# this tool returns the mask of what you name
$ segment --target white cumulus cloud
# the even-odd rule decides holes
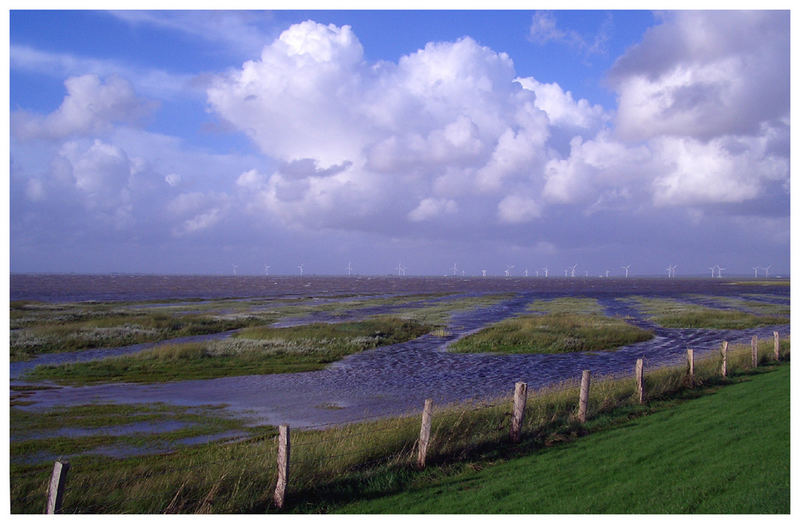
[[[113,122],[133,122],[149,112],[153,108],[153,104],[145,101],[135,94],[129,82],[119,76],[112,76],[103,81],[96,75],[90,74],[68,78],[64,84],[68,92],[59,108],[45,116],[19,111],[12,114],[12,131],[16,137],[23,139],[38,138],[61,139],[72,136],[81,136],[99,133],[110,129]]]
[[[502,196],[539,178],[548,156],[549,121],[545,111],[536,105],[536,93],[519,85],[511,59],[465,37],[454,42],[433,42],[395,62],[366,63],[361,45],[349,26],[340,27],[308,21],[292,26],[262,50],[260,58],[244,63],[240,70],[217,77],[208,91],[209,107],[235,127],[250,137],[263,153],[283,163],[275,172],[259,175],[258,188],[250,191],[250,211],[260,208],[290,224],[373,229],[379,222],[428,221],[460,213],[464,208],[458,200],[488,192]],[[570,103],[588,116],[596,109],[574,102],[567,96],[564,103]],[[492,206],[479,206],[483,211],[490,219]],[[255,182],[249,176],[239,179],[240,184]]]

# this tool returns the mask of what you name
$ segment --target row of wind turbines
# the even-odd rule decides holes
[[[724,272],[727,268],[715,265],[708,268],[711,272],[711,278],[722,278]],[[763,271],[764,278],[769,278],[769,270],[773,267],[770,265],[765,267],[757,266],[753,266],[754,274],[754,278],[758,278],[759,274],[759,270]],[[579,264],[575,264],[564,269],[564,277],[576,278],[576,269]],[[535,276],[540,277],[549,278],[550,268],[546,266],[535,271]],[[667,278],[675,278],[678,265],[670,265],[666,267]],[[401,261],[395,268],[398,276],[406,276],[407,268]],[[505,277],[512,277],[511,271],[515,268],[515,265],[507,265],[504,271]],[[619,266],[624,272],[625,278],[629,278],[631,265]],[[456,262],[450,269],[453,277],[459,276],[459,270]],[[352,263],[349,261],[345,269],[347,276],[352,276],[353,272]],[[297,267],[300,276],[304,275],[304,265],[300,263]],[[233,276],[238,276],[238,265],[232,264]],[[264,264],[264,270],[265,276],[269,276],[270,265]],[[603,275],[602,273],[598,276],[609,278],[611,271],[606,269]],[[530,273],[526,267],[521,274],[525,277],[529,277]],[[488,269],[481,269],[481,277],[487,277]],[[460,272],[460,276],[466,276],[463,268]],[[584,270],[584,276],[588,277],[588,270]],[[448,273],[443,276],[450,276]]]

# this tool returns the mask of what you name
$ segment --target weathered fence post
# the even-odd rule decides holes
[[[432,403],[432,399],[426,399],[424,405],[421,424],[419,442],[417,464],[419,468],[424,468],[425,466],[427,450],[430,437]]]
[[[587,410],[590,381],[590,371],[585,369],[582,373],[579,401],[579,407],[578,418],[581,423],[585,423]]]
[[[515,443],[520,441],[521,430],[524,418],[524,412],[526,404],[527,394],[527,384],[523,382],[517,382],[515,385],[513,410],[510,433],[511,441]]]
[[[752,364],[753,368],[756,368],[758,364],[758,337],[754,335],[751,340],[751,348]]]
[[[65,486],[67,473],[70,466],[69,462],[65,461],[56,461],[51,475],[48,491],[45,514],[54,514],[61,513],[62,508],[63,494]]]
[[[635,375],[639,400],[639,404],[644,404],[645,398],[644,380],[643,359],[637,359],[635,367]]]
[[[688,374],[690,382],[694,382],[694,354],[693,349],[687,349],[687,356]]]
[[[780,361],[780,336],[778,332],[774,330],[773,334],[774,342],[774,357],[776,361]]]
[[[722,377],[727,377],[727,354],[728,344],[727,340],[722,342],[721,352],[722,356],[721,373]]]
[[[278,479],[276,485],[274,496],[274,501],[278,509],[283,509],[288,483],[290,455],[290,431],[288,425],[279,425],[277,461],[278,471]]]

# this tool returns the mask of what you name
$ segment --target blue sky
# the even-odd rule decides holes
[[[771,265],[770,275],[789,272],[789,12],[666,11],[14,11],[10,11],[10,263],[12,272],[124,272],[230,274],[264,274],[296,274],[301,263],[306,274],[343,274],[349,261],[359,274],[391,274],[401,262],[410,274],[446,274],[456,266],[469,275],[542,271],[557,275],[577,263],[576,275],[625,274],[620,266],[630,264],[632,274],[664,274],[666,265],[678,265],[678,274],[705,274],[718,263],[730,274],[753,274],[753,267]]]

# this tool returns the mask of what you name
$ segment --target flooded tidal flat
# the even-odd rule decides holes
[[[752,285],[719,279],[445,278],[388,277],[384,278],[273,277],[37,276],[12,275],[11,300],[34,300],[32,317],[12,316],[12,331],[42,320],[37,315],[52,308],[77,315],[90,315],[84,308],[103,307],[115,310],[113,315],[129,314],[131,309],[158,310],[165,315],[211,314],[221,318],[247,318],[249,322],[297,327],[312,322],[343,322],[384,315],[423,319],[440,325],[439,329],[411,340],[354,353],[313,372],[231,376],[206,380],[184,380],[147,384],[111,383],[83,386],[66,386],[28,381],[25,374],[36,364],[62,363],[140,351],[171,340],[119,347],[37,354],[35,359],[11,363],[12,402],[27,413],[84,405],[163,403],[179,406],[225,405],[227,412],[257,425],[291,424],[296,427],[353,421],[420,410],[426,397],[438,404],[465,401],[482,401],[510,394],[516,381],[527,382],[531,391],[578,378],[585,368],[595,375],[632,375],[635,359],[644,358],[646,369],[683,362],[688,347],[698,356],[719,350],[721,341],[748,342],[753,335],[770,339],[774,330],[788,337],[789,285]],[[588,298],[591,308],[654,333],[651,339],[612,350],[546,354],[457,353],[447,350],[453,342],[503,320],[525,314],[536,314],[530,306],[562,298]],[[740,329],[662,327],[655,319],[691,307],[785,318],[785,322]],[[198,340],[226,340],[232,333],[195,335]],[[102,301],[81,306],[62,304],[66,301]]]

